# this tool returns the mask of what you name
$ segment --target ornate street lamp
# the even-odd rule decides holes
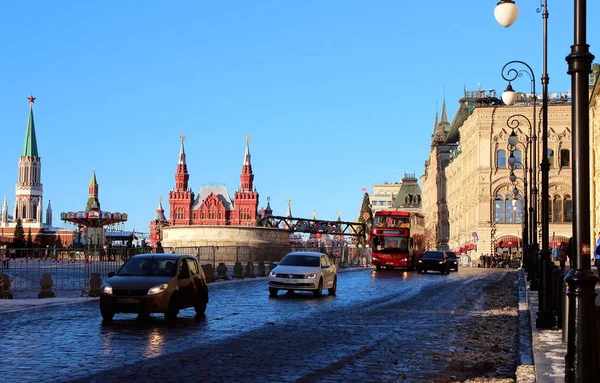
[[[529,191],[529,206],[527,207],[529,220],[525,226],[527,236],[526,247],[524,244],[528,276],[531,275],[530,290],[534,291],[536,290],[541,291],[540,280],[539,264],[537,254],[539,246],[537,242],[538,235],[537,224],[538,211],[537,164],[537,109],[537,97],[535,83],[535,75],[531,67],[523,61],[514,60],[505,64],[501,71],[501,75],[504,80],[508,81],[508,86],[501,96],[506,105],[512,105],[516,102],[517,96],[511,85],[513,81],[527,73],[530,80],[531,91],[532,95],[532,105],[533,111],[531,120],[522,114],[518,114],[510,116],[507,121],[507,125],[512,131],[508,139],[509,145],[518,143],[518,137],[516,132],[520,125],[521,121],[526,121],[528,128],[528,133],[526,134],[527,142],[526,148],[528,152],[525,156],[532,161],[528,164],[530,190]],[[525,68],[519,70],[519,66]],[[543,300],[539,300],[541,305]]]
[[[511,115],[507,120],[507,126],[511,129],[511,133],[508,138],[508,147],[510,151],[510,155],[508,159],[508,163],[511,171],[508,179],[515,185],[517,178],[514,172],[518,165],[522,166],[524,173],[523,179],[524,189],[524,206],[523,210],[524,226],[523,234],[524,264],[529,276],[531,277],[530,289],[535,291],[538,287],[537,278],[538,275],[537,248],[535,241],[537,234],[535,219],[536,215],[534,208],[537,200],[537,190],[533,185],[535,174],[532,174],[532,167],[529,162],[529,152],[533,144],[535,135],[533,131],[531,120],[524,115],[520,114]],[[515,158],[514,153],[519,143],[519,138],[516,132],[520,130],[520,126],[522,122],[527,124],[529,135],[525,134],[526,139],[525,143],[520,143],[524,149],[524,164]],[[527,175],[529,175],[529,183],[530,189],[527,188],[528,184]]]
[[[572,88],[572,163],[573,201],[573,238],[574,266],[566,276],[568,304],[567,349],[565,375],[565,382],[600,382],[599,368],[597,364],[598,352],[595,303],[595,287],[598,279],[591,269],[590,223],[588,214],[590,210],[589,149],[589,136],[588,83],[594,56],[590,53],[586,38],[587,0],[574,0],[574,43],[571,47],[571,53],[566,57]],[[547,73],[547,21],[548,17],[547,0],[543,1],[537,12],[542,11],[543,25],[543,72],[542,76],[543,98],[542,133],[543,137],[542,180],[542,259],[544,266],[550,262],[548,227],[548,184],[549,166],[547,145],[548,137],[548,123],[547,108],[548,96],[547,87],[549,80]],[[516,20],[518,9],[514,1],[504,0],[497,4],[495,14],[498,22],[505,27],[510,25]],[[550,277],[548,268],[544,268],[544,280],[548,281]]]

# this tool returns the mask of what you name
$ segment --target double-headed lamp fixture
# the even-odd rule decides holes
[[[519,11],[517,6],[514,1],[510,0],[502,0],[497,3],[496,9],[495,7],[494,11],[494,15],[497,21],[500,25],[504,27],[508,27],[512,25],[516,20],[518,16]]]

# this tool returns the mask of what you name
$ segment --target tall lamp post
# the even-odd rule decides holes
[[[520,120],[526,121],[528,125],[528,132],[527,136],[529,153],[528,157],[531,159],[530,166],[528,166],[529,174],[530,195],[528,211],[529,210],[528,246],[527,249],[528,271],[531,275],[530,289],[534,291],[539,289],[539,268],[537,256],[538,246],[537,240],[538,236],[537,223],[538,212],[537,208],[538,204],[537,159],[537,113],[537,99],[535,83],[535,75],[531,67],[523,61],[514,60],[505,64],[501,71],[501,75],[504,80],[508,81],[507,89],[502,93],[502,100],[507,105],[511,105],[515,104],[517,97],[516,93],[512,87],[511,82],[520,77],[525,73],[529,76],[531,87],[533,106],[532,120],[521,114],[512,115],[507,120],[507,126],[512,129],[511,137],[509,137],[509,144],[512,136],[515,143],[518,141],[515,131],[520,125]],[[516,69],[515,66],[521,66],[526,69]]]
[[[528,194],[529,194],[527,177],[528,169],[528,156],[529,144],[531,140],[529,135],[526,144],[523,145],[525,154],[524,163],[517,160],[514,155],[514,151],[517,150],[517,146],[519,143],[518,137],[515,131],[514,127],[508,139],[508,144],[510,152],[511,153],[508,160],[511,172],[508,178],[515,187],[516,193],[513,191],[515,198],[518,196],[517,181],[517,177],[514,172],[519,166],[522,168],[524,173],[523,178],[523,204],[521,207],[523,211],[523,221],[522,242],[521,240],[522,249],[526,249],[528,245],[529,216],[528,211]],[[518,119],[519,115],[513,115],[507,120],[507,124],[510,128],[514,120],[518,126],[520,123]],[[527,270],[532,269],[528,263],[530,259],[523,256]]]
[[[539,307],[536,322],[536,328],[553,328],[556,324],[556,319],[553,312],[553,303],[551,287],[552,279],[552,273],[550,268],[549,233],[549,170],[550,166],[548,158],[548,92],[547,87],[549,80],[547,72],[547,21],[548,17],[547,0],[542,0],[542,4],[536,11],[542,13],[543,25],[543,69],[541,81],[542,85],[542,150],[541,173],[541,238],[542,244],[541,248],[539,273],[538,277]],[[518,8],[513,0],[501,0],[497,5],[494,12],[497,20],[501,25],[508,27],[515,21],[518,15]],[[537,182],[533,182],[536,189],[537,189]],[[537,162],[535,158],[533,163],[537,166]],[[534,123],[534,130],[537,131],[537,127]],[[536,212],[535,222],[538,216]],[[534,91],[534,101],[536,96]]]
[[[568,322],[567,333],[568,338],[565,373],[565,382],[600,382],[600,377],[597,363],[598,349],[596,327],[595,296],[595,286],[598,279],[591,269],[590,223],[587,214],[590,210],[589,179],[589,137],[588,82],[594,57],[589,51],[589,46],[586,41],[586,27],[587,0],[574,0],[574,43],[571,47],[571,53],[566,57],[572,88],[572,173],[574,197],[573,216],[573,236],[574,266],[564,278],[568,285],[567,295],[568,299]],[[548,78],[546,74],[547,55],[546,51],[547,39],[547,1],[543,0],[544,43],[543,52],[544,75],[541,77],[544,88],[543,140],[547,142],[547,90]],[[512,0],[501,0],[495,10],[498,22],[504,26],[509,26],[516,20],[518,9]],[[544,145],[542,172],[548,171],[547,146]],[[543,212],[546,216],[542,223],[548,222],[547,211],[542,204]],[[543,252],[541,256],[549,258],[549,253]],[[542,238],[547,247],[549,238]],[[547,197],[541,203],[548,205]],[[542,176],[542,188],[546,185]]]

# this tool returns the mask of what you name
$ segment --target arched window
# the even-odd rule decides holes
[[[547,151],[547,155],[550,167],[550,168],[554,168],[555,166],[555,157],[554,155],[555,153],[553,149],[548,149]]]
[[[495,199],[495,204],[494,208],[495,216],[494,218],[496,223],[504,223],[505,221],[504,199],[505,198],[501,195],[497,195]]]
[[[562,212],[563,210],[563,206],[562,199],[560,195],[556,195],[554,199],[552,206],[553,216],[553,220],[550,222],[558,223],[563,222],[563,216]]]
[[[512,200],[513,218],[514,223],[522,223],[523,221],[523,198],[521,194],[518,194],[515,199]]]
[[[23,203],[22,208],[22,214],[21,219],[27,219],[27,211],[26,207],[27,209],[26,203]]]
[[[499,168],[506,168],[507,164],[506,159],[507,161],[506,152],[507,151],[502,150],[498,150],[497,153],[496,161],[497,161],[496,167]]]
[[[521,150],[514,150],[512,153],[516,160],[517,161],[514,166],[516,167],[514,168],[521,168],[522,166],[522,154]]]
[[[563,222],[573,222],[573,214],[572,210],[573,206],[571,196],[567,194],[564,196],[563,205],[563,215],[564,219]]]
[[[561,149],[560,154],[560,158],[561,168],[564,167],[570,167],[570,150],[566,149]]]

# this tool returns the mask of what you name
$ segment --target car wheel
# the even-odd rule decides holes
[[[165,315],[165,319],[170,322],[174,322],[179,312],[179,308],[177,302],[176,296],[172,296],[169,304],[168,311],[163,315]]]
[[[510,266],[511,265],[507,264],[505,266],[506,269],[510,268]]]
[[[101,315],[104,321],[105,321],[109,322],[113,320],[115,314],[114,312],[107,309],[101,307],[100,312],[101,310]]]
[[[269,288],[269,296],[272,297],[276,297],[278,294],[278,289],[273,288]]]
[[[332,287],[328,289],[328,294],[331,295],[336,295],[337,287],[337,275],[334,279],[334,281]]]
[[[196,314],[201,315],[205,314],[207,303],[207,301],[203,293],[196,298],[196,301],[194,305],[194,306]]]
[[[318,288],[315,290],[313,290],[313,295],[316,297],[320,296],[322,293],[323,286],[323,282],[322,277],[319,282]]]

